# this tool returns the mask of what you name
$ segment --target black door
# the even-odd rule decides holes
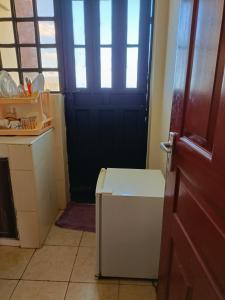
[[[72,0],[68,1],[57,1],[56,14],[61,15],[62,22],[58,28],[62,28],[61,62],[64,66],[64,89],[66,97],[66,111],[70,179],[71,199],[78,202],[93,202],[96,182],[99,171],[103,167],[138,168],[145,168],[147,143],[148,91],[151,31],[152,33],[152,20],[153,2],[149,0]]]

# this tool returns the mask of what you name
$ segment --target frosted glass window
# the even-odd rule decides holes
[[[73,26],[74,40],[74,44],[77,45],[85,45],[85,36],[84,17],[84,5],[83,1],[73,1],[72,3],[73,21]]]
[[[76,83],[76,87],[79,88],[85,88],[87,87],[86,72],[86,50],[83,48],[75,48],[75,69]]]
[[[111,48],[102,47],[101,50],[101,88],[111,88],[112,86],[112,52]]]
[[[38,24],[39,24],[39,28],[40,42],[42,44],[55,44],[55,23],[52,21],[39,21]]]
[[[16,52],[15,48],[0,48],[1,56],[3,67],[4,68],[16,68],[18,67],[17,62]]]
[[[137,81],[138,63],[138,47],[133,47],[131,48],[127,48],[127,57],[126,76],[126,88],[137,88]]]
[[[31,0],[14,0],[16,11],[16,16],[18,17],[22,17],[26,18],[27,17],[33,17],[33,5]]]
[[[9,72],[10,75],[17,85],[17,87],[20,83],[19,76],[18,72]]]
[[[0,44],[13,44],[14,42],[14,36],[12,22],[1,22],[0,25]]]
[[[112,5],[111,0],[100,0],[100,43],[103,44],[107,44],[107,45],[112,43]]]
[[[128,0],[128,6],[127,25],[127,43],[130,44],[138,44],[139,42],[139,28],[140,10],[140,0]]]
[[[45,80],[45,89],[47,89],[51,91],[59,91],[59,76],[58,72],[43,72],[43,73]]]
[[[11,7],[10,0],[1,0],[1,4],[6,8],[7,8],[7,10],[1,9],[0,10],[0,18],[10,18],[11,16]]]
[[[42,48],[41,50],[41,54],[42,68],[56,68],[58,67],[57,54],[56,48]]]
[[[22,68],[37,68],[38,66],[37,55],[37,51],[35,47],[22,47],[20,48],[21,58],[21,62]]]
[[[43,17],[53,17],[54,15],[54,9],[53,0],[37,0],[37,10],[38,16]]]
[[[28,43],[29,44],[35,43],[35,34],[34,23],[32,22],[18,22],[17,24],[19,39],[19,43],[26,44]]]

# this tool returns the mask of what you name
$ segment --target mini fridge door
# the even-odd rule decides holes
[[[105,277],[120,277],[156,279],[158,275],[158,268],[160,249],[162,221],[164,190],[164,179],[161,172],[157,170],[136,170],[114,169],[108,169],[101,172],[99,178],[96,191],[96,211],[97,245],[97,275]]]

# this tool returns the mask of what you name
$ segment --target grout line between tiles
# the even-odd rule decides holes
[[[34,249],[34,251],[29,260],[26,266],[19,279],[20,280],[21,280],[30,263],[33,257],[37,250],[38,249]]]
[[[43,244],[43,248],[45,246],[58,247],[62,247],[60,246],[66,247],[70,247],[74,248],[77,247],[77,248],[80,246],[76,245],[70,245],[62,244],[64,245],[60,244],[55,245],[47,244]]]
[[[14,292],[16,289],[20,281],[19,279],[17,283],[15,286],[10,295],[9,300],[11,299],[14,293]]]
[[[63,300],[66,300],[68,289],[69,288],[69,284],[70,282],[68,280],[66,289],[65,294]]]
[[[90,281],[75,281],[70,283],[90,284],[100,284],[104,285],[108,284],[110,285],[131,286],[139,286],[143,287],[146,286],[150,286],[155,288],[155,286],[150,283],[150,284],[129,283],[121,284],[119,283],[119,279],[109,279],[109,282],[105,279],[104,283],[103,281],[102,283],[100,279],[98,282]],[[36,282],[34,281],[41,282],[49,282],[62,283],[66,283],[69,281],[67,280],[56,280],[38,279],[22,279],[24,278],[19,279],[5,278],[0,278],[0,280],[15,281],[29,281]],[[118,282],[113,282],[116,281]]]
[[[96,246],[79,246],[79,248],[96,248]]]
[[[77,251],[76,255],[72,268],[69,279],[66,290],[64,298],[64,300],[66,300],[67,295],[69,286],[73,271],[78,255],[79,250],[80,246],[84,233],[83,230],[81,236],[79,243],[79,245],[77,247]]]
[[[18,281],[16,285],[11,294],[9,299],[11,299],[15,291],[18,286],[20,281],[21,281],[22,277],[24,274],[27,268],[31,261],[31,260],[33,257],[36,251],[36,249],[34,249],[34,250],[27,264],[28,265],[26,265],[24,270],[19,278],[18,280],[17,278]]]
[[[134,283],[136,282],[130,283],[120,283],[121,280],[119,278],[119,285],[124,286],[128,285],[131,286],[150,286],[154,287],[152,283],[151,282],[143,284],[144,283]]]

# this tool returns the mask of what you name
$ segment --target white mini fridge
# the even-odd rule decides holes
[[[160,170],[120,169],[110,169],[102,169],[99,175],[96,190],[96,222],[97,244],[97,277],[116,277],[131,278],[154,279],[158,279],[158,274],[161,238],[165,180]]]

